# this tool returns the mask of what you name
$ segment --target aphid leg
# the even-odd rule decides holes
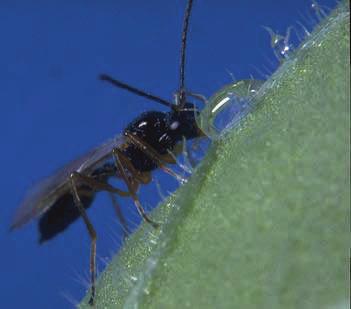
[[[160,185],[160,183],[158,179],[155,179],[155,183],[157,191],[162,201],[165,201],[166,199],[166,195],[164,194]]]
[[[156,162],[160,169],[161,169],[168,174],[176,178],[179,182],[184,183],[186,180],[180,175],[179,175],[171,169],[166,166],[164,161],[156,151],[149,145],[137,137],[133,135],[126,131],[125,135],[130,141],[132,143],[136,146],[154,161]]]
[[[187,149],[188,160],[193,168],[199,163],[199,159],[196,159],[196,155],[201,157],[204,156],[205,152],[205,151],[201,145],[201,142],[207,137],[200,137],[192,141],[190,148],[191,149]],[[194,158],[194,154],[195,152],[195,156]]]
[[[89,304],[92,305],[94,304],[95,292],[96,264],[96,243],[97,235],[95,230],[92,224],[87,215],[83,205],[80,199],[77,188],[77,176],[80,173],[74,172],[70,176],[70,181],[72,194],[76,205],[83,219],[88,231],[89,235],[91,239],[90,262],[91,287],[91,295],[89,300]]]
[[[122,178],[126,184],[128,188],[129,193],[132,198],[137,209],[142,218],[148,223],[155,228],[159,228],[159,224],[155,222],[151,219],[148,216],[145,212],[140,202],[132,183],[126,173],[124,163],[128,160],[126,159],[125,159],[123,154],[119,149],[115,148],[114,150],[113,148],[113,155],[115,164]]]
[[[173,158],[174,162],[174,164],[176,164],[186,173],[191,174],[192,172],[191,167],[188,165],[186,164],[189,162],[185,162],[185,164],[184,164],[177,159],[176,154],[175,155],[172,151],[168,150],[168,154]]]
[[[196,161],[193,156],[191,152],[192,151],[188,149],[186,138],[183,135],[182,140],[183,151],[182,151],[185,162],[185,163],[190,171],[190,173],[192,173],[196,165]]]
[[[205,106],[208,102],[207,98],[203,95],[196,93],[190,92],[186,92],[186,95],[194,98],[199,100],[200,101],[201,101]]]
[[[113,206],[118,220],[121,224],[123,232],[123,237],[124,239],[127,238],[130,233],[130,231],[127,225],[126,219],[123,214],[121,210],[121,208],[117,201],[117,200],[113,193],[109,192],[109,195],[112,201]]]

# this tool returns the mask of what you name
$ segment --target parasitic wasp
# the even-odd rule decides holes
[[[185,67],[187,38],[189,22],[193,1],[188,0],[183,20],[180,55],[179,78],[179,87],[175,95],[175,103],[171,102],[117,80],[105,74],[100,75],[100,79],[122,89],[170,108],[170,112],[148,111],[143,113],[126,126],[122,134],[118,135],[82,156],[72,161],[52,175],[42,180],[29,191],[20,205],[15,215],[11,229],[19,228],[34,218],[39,217],[39,223],[40,243],[47,241],[64,231],[72,223],[82,216],[91,240],[90,257],[91,293],[89,303],[94,305],[96,272],[96,242],[97,234],[85,210],[91,206],[97,192],[104,191],[124,197],[129,197],[133,200],[137,210],[142,218],[154,227],[159,226],[146,213],[138,197],[138,188],[142,185],[150,183],[152,179],[151,172],[158,168],[179,179],[178,174],[168,167],[168,164],[177,164],[173,153],[177,154],[177,147],[187,140],[198,138],[205,135],[197,125],[195,118],[199,112],[195,105],[187,101],[187,95],[202,99],[201,96],[187,92],[185,86]],[[115,178],[120,179],[125,183],[127,190],[122,190],[110,184],[109,180]]]

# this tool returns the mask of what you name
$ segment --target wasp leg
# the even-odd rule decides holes
[[[129,193],[114,187],[109,184],[109,183],[96,180],[93,177],[84,175],[77,172],[73,172],[74,176],[79,182],[87,185],[93,189],[96,190],[102,191],[106,191],[112,193],[116,193],[121,196],[125,197],[130,195]]]
[[[141,172],[135,169],[131,162],[128,160],[124,160],[123,165],[124,163],[125,168],[133,175],[133,183],[134,187],[133,191],[137,192],[136,191],[138,190],[139,184],[147,184],[151,182],[152,178],[150,173],[148,172]]]
[[[76,173],[76,176],[80,183],[84,183],[91,187],[93,189],[106,191],[110,193],[110,196],[119,221],[120,221],[123,229],[125,239],[129,235],[129,231],[127,227],[126,221],[114,196],[113,197],[114,192],[120,196],[126,197],[131,195],[127,192],[126,192],[114,187],[107,183],[96,180],[92,177]]]
[[[95,293],[96,266],[96,242],[97,236],[96,232],[87,215],[78,193],[77,184],[78,183],[82,184],[83,183],[89,186],[95,190],[103,190],[107,191],[111,193],[116,193],[122,196],[129,196],[130,194],[126,192],[114,187],[107,183],[96,180],[90,176],[83,175],[77,172],[73,172],[70,177],[71,189],[75,204],[78,208],[81,215],[85,223],[88,230],[89,235],[91,239],[90,265],[91,282],[92,286],[91,291],[91,296],[89,302],[91,305],[94,303]]]
[[[123,238],[126,239],[130,233],[130,231],[127,225],[127,223],[126,219],[123,214],[121,210],[121,208],[116,199],[113,193],[110,192],[109,194],[113,204],[115,212],[119,222],[120,222],[122,227],[123,233]]]
[[[133,185],[130,180],[126,173],[124,163],[125,165],[126,160],[123,154],[119,149],[115,148],[114,150],[113,148],[113,155],[115,163],[116,166],[122,178],[126,184],[128,188],[129,193],[132,198],[137,209],[139,213],[144,220],[155,228],[159,228],[159,224],[150,219],[145,212],[136,193],[136,191],[133,187]]]
[[[125,135],[130,141],[131,142],[148,156],[154,161],[156,162],[160,169],[161,169],[168,174],[174,177],[179,181],[182,183],[186,180],[180,175],[179,175],[171,169],[164,165],[169,162],[167,162],[158,154],[156,150],[155,150],[149,145],[143,141],[139,138],[133,135],[126,131]]]
[[[79,210],[82,217],[87,228],[89,235],[91,239],[90,260],[90,264],[91,286],[91,296],[89,300],[89,304],[92,305],[94,304],[95,292],[96,265],[96,243],[97,235],[95,230],[92,224],[87,215],[83,205],[80,199],[77,188],[77,175],[79,175],[76,171],[70,175],[70,179],[71,189],[75,204]]]

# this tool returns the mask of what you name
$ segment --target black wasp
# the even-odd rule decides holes
[[[175,104],[161,98],[116,80],[105,74],[101,75],[100,79],[140,96],[171,108],[169,112],[149,111],[143,113],[129,124],[122,134],[113,138],[79,158],[69,163],[54,174],[39,182],[27,195],[21,204],[15,216],[11,229],[19,228],[35,217],[40,217],[39,221],[40,243],[49,240],[65,230],[69,225],[81,216],[85,223],[91,239],[90,265],[91,281],[91,295],[89,303],[93,305],[95,294],[96,262],[96,232],[85,211],[91,206],[97,191],[103,191],[132,198],[139,213],[144,220],[156,228],[158,224],[150,219],[142,207],[137,194],[139,186],[151,182],[151,171],[159,168],[172,175],[178,176],[165,165],[176,163],[171,152],[176,152],[176,147],[186,139],[191,139],[203,136],[202,132],[198,127],[195,120],[197,109],[195,105],[186,101],[186,96],[193,95],[185,91],[185,54],[189,21],[193,1],[189,0],[184,15],[181,43],[180,76],[179,88],[175,96]],[[121,190],[109,184],[110,178],[119,178],[125,182],[128,191]]]

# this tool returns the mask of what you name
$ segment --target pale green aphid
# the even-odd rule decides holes
[[[255,104],[254,100],[258,90],[264,82],[260,80],[251,80],[242,80],[226,86],[209,98],[200,114],[197,119],[197,123],[204,133],[213,140],[217,139],[230,129],[238,125],[243,118],[251,111]]]

